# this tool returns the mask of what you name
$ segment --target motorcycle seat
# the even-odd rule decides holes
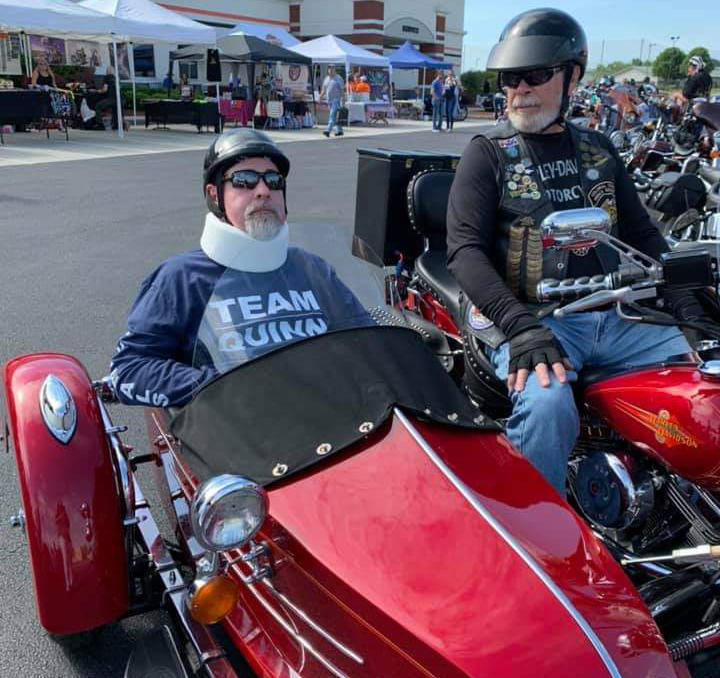
[[[420,255],[415,263],[415,271],[448,310],[457,327],[462,327],[460,307],[461,303],[460,297],[461,289],[459,285],[448,269],[446,262],[446,249],[431,249]]]
[[[698,103],[693,106],[693,112],[698,119],[716,130],[720,130],[720,104],[716,103],[702,102],[704,103]]]
[[[453,370],[454,362],[448,341],[444,333],[429,321],[419,315],[409,312],[402,312],[390,305],[371,307],[368,311],[373,320],[379,325],[385,326],[404,327],[416,331],[421,337],[428,348],[436,355],[447,372]]]
[[[714,185],[720,182],[720,168],[714,168],[709,166],[701,165],[698,171],[699,175],[709,183]]]

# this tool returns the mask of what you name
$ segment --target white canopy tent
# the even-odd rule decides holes
[[[216,45],[216,29],[199,23],[158,5],[150,0],[82,0],[79,5],[123,21],[127,23],[128,37],[130,41],[152,41],[156,42],[202,44],[212,46]],[[133,50],[129,48],[128,53],[130,61],[133,95],[133,120],[136,120],[136,86]]]
[[[231,29],[218,32],[218,39],[234,35],[244,34],[254,36],[271,43],[288,49],[302,42],[285,30],[276,26],[245,22],[238,24]]]
[[[329,64],[344,64],[348,73],[350,64],[376,67],[391,68],[389,59],[332,35],[326,35],[288,48],[303,55],[311,58],[314,63]]]
[[[0,0],[0,30],[25,33],[29,31],[50,36],[57,36],[70,39],[84,39],[112,43],[115,62],[117,64],[116,40],[123,40],[133,29],[132,23],[119,18],[110,16],[67,0]],[[116,101],[118,108],[118,136],[123,137],[119,79],[116,67],[115,79],[116,89]],[[29,41],[25,50],[30,70],[29,53]]]

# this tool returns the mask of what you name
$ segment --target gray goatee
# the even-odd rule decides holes
[[[250,205],[245,212],[245,230],[249,236],[259,241],[268,241],[274,239],[278,234],[282,228],[283,224],[275,210],[268,206],[261,207],[262,211],[258,211],[258,205]]]

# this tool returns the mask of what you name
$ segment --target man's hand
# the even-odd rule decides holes
[[[566,369],[572,369],[571,363],[565,359],[550,329],[543,326],[538,326],[524,331],[511,338],[509,350],[509,363],[507,383],[509,391],[521,392],[524,388],[531,370],[534,370],[540,385],[547,388],[550,384],[550,377],[549,368],[551,368],[555,377],[562,383],[567,382]]]

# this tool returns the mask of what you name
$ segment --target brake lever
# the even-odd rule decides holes
[[[636,301],[653,298],[657,297],[657,290],[653,287],[634,289],[630,286],[626,286],[615,290],[601,290],[581,299],[574,301],[567,305],[557,309],[553,312],[553,316],[559,320],[568,315],[584,311],[600,306],[617,302],[621,304]]]
[[[615,290],[600,290],[591,294],[588,296],[574,301],[565,306],[555,309],[552,315],[559,320],[570,314],[584,311],[599,306],[614,302],[623,297],[624,293],[630,290],[629,286]]]

